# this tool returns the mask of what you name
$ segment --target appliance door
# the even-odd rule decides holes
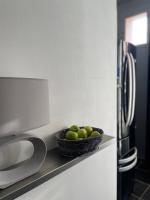
[[[137,148],[135,147],[131,148],[129,133],[131,136],[132,132],[128,131],[134,119],[135,107],[136,87],[135,67],[135,60],[131,52],[127,52],[125,56],[124,57],[124,61],[122,67],[122,83],[121,92],[122,106],[121,110],[122,114],[121,127],[121,137],[118,143],[119,143],[118,148],[119,146],[118,153],[119,151],[118,171],[121,172],[125,172],[130,170],[135,167],[135,166],[137,162]]]
[[[133,187],[134,181],[133,183],[134,177],[134,166],[136,165],[137,159],[137,150],[136,148],[132,148],[132,150],[130,150],[129,154],[128,154],[121,159],[119,161],[119,165],[117,177],[118,184],[117,185],[117,190],[118,188],[117,195],[117,200],[125,200],[129,199],[130,196],[133,191]]]
[[[134,168],[136,166],[137,160],[137,149],[135,146],[133,133],[130,131],[133,124],[134,115],[135,109],[136,84],[135,69],[135,62],[134,58],[136,55],[134,46],[123,41],[121,41],[120,46],[119,67],[121,72],[118,77],[118,86],[117,90],[118,100],[118,119],[117,123],[118,137],[118,175],[117,180],[118,178],[118,184],[117,199],[120,200],[127,200],[133,190]]]
[[[134,170],[129,170],[131,171],[127,171],[126,173],[118,173],[117,180],[118,184],[117,189],[117,200],[129,200],[132,192],[133,192],[134,180],[133,182],[134,178]]]

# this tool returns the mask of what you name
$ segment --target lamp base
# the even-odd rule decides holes
[[[0,171],[0,189],[3,189],[8,187],[21,180],[38,172],[40,169],[45,159],[47,150],[44,141],[42,140],[41,139],[29,134],[21,134],[19,135],[15,135],[7,136],[0,138],[0,146],[2,146],[22,141],[27,141],[31,142],[34,148],[34,152],[31,158],[29,159],[28,159],[22,163],[18,164],[16,168],[8,169],[4,170],[6,169]]]

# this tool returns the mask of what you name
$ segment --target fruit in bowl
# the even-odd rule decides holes
[[[97,131],[93,131],[90,136],[91,137],[96,137],[102,135]]]
[[[93,128],[90,126],[86,126],[84,127],[87,132],[88,136],[90,136],[93,131]]]
[[[79,126],[75,125],[73,125],[68,129],[71,131],[78,132],[80,130]]]
[[[86,129],[82,128],[76,133],[78,134],[78,138],[87,138],[88,136]]]
[[[76,125],[72,125],[70,128],[59,131],[56,135],[57,142],[59,147],[59,151],[63,156],[72,157],[81,155],[85,153],[90,152],[96,149],[101,141],[103,136],[103,130],[98,128],[90,127],[91,126],[80,127]]]
[[[68,140],[75,140],[79,141],[79,140],[88,138],[92,137],[96,137],[101,136],[102,133],[97,131],[98,130],[92,130],[94,129],[90,126],[80,127],[77,125],[72,125],[66,132],[65,136],[64,138]]]
[[[66,135],[65,136],[66,139],[71,140],[75,140],[79,137],[78,136],[77,132],[71,131],[67,131]]]

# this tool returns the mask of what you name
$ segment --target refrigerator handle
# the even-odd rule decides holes
[[[119,168],[119,172],[126,172],[132,169],[136,166],[137,162],[137,156],[134,161],[130,164],[128,166],[120,167]]]
[[[133,154],[130,156],[126,158],[122,159],[119,160],[119,164],[126,164],[134,160],[135,160],[135,159],[137,156],[137,148],[135,147],[132,149],[130,150],[133,151],[134,150]]]
[[[130,126],[132,122],[133,122],[135,110],[135,106],[136,92],[136,82],[135,67],[135,61],[133,56],[130,52],[131,63],[132,71],[132,77],[133,83],[132,87],[133,85],[132,98],[132,103],[131,116],[129,124]]]
[[[131,117],[132,107],[132,100],[133,90],[132,92],[133,88],[133,84],[132,71],[132,66],[131,66],[132,64],[131,57],[129,53],[127,53],[126,57],[127,55],[127,62],[129,73],[129,88],[128,103],[128,109],[127,113],[126,126],[129,126]]]

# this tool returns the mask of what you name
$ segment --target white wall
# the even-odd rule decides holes
[[[30,191],[15,199],[17,200],[48,200],[46,199],[55,200],[112,200],[117,200],[117,164],[116,143],[110,145],[104,149],[91,156],[54,177]]]
[[[49,149],[54,145],[53,141],[50,136],[56,131],[72,124],[86,125],[90,125],[103,128],[106,134],[116,136],[116,42],[116,0],[38,0],[0,0],[0,76],[27,77],[45,78],[49,79],[50,107],[50,124],[44,128],[34,131],[38,136],[46,139]]]

